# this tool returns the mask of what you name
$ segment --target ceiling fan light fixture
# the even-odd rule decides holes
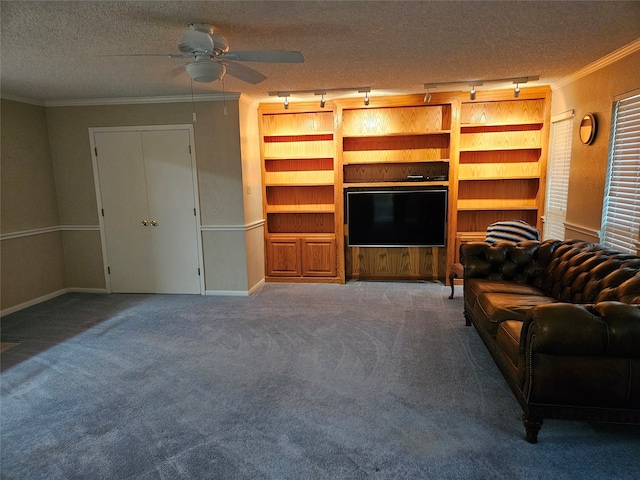
[[[186,70],[193,81],[205,83],[213,82],[222,79],[226,72],[226,67],[221,63],[208,59],[201,60],[199,59],[186,65]]]

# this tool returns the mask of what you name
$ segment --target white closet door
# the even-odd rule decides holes
[[[94,141],[98,154],[97,158],[106,242],[111,290],[118,293],[155,293],[154,264],[151,247],[151,228],[141,223],[149,220],[141,132],[95,132]]]
[[[197,218],[194,214],[196,199],[190,149],[189,130],[127,130],[129,131],[94,132],[94,142],[97,152],[97,162],[104,223],[107,260],[110,272],[111,291],[123,293],[200,293]]]
[[[149,210],[150,229],[155,271],[155,287],[157,293],[200,293],[200,279],[198,273],[199,264],[197,246],[197,237],[198,227],[195,214],[194,178],[191,160],[189,132],[185,130],[152,130],[142,132],[142,139]]]

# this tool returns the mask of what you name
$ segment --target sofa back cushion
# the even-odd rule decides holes
[[[518,283],[526,283],[541,287],[544,272],[547,265],[550,261],[555,247],[560,241],[547,241],[543,242],[533,241],[513,242],[503,241],[492,244],[484,242],[469,242],[461,245],[461,260],[465,268],[465,277],[487,278],[493,280],[506,280]]]
[[[601,245],[580,241],[571,240],[560,243],[554,251],[551,260],[546,267],[540,287],[550,296],[561,302],[580,303],[592,303],[604,300],[617,300],[626,303],[636,303],[640,296],[640,277],[636,278],[640,271],[640,258],[632,255],[622,253],[606,248]]]

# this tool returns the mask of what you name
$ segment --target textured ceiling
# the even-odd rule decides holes
[[[423,84],[540,75],[540,84],[549,84],[640,38],[640,1],[521,2],[447,1],[286,2],[124,1],[1,1],[1,94],[43,103],[79,99],[189,95],[191,91],[190,79],[180,66],[183,61],[166,57],[112,56],[122,54],[177,54],[177,40],[190,22],[206,22],[215,26],[216,32],[228,38],[231,50],[300,50],[306,59],[303,64],[244,63],[269,77],[255,86],[226,75],[223,87],[228,92],[242,92],[262,102],[270,91],[324,89],[367,86],[388,92],[424,92]],[[222,92],[223,82],[203,84],[193,82],[194,94]]]

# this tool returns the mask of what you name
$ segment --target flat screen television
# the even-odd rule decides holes
[[[435,247],[446,247],[447,189],[429,190],[383,190],[347,191],[346,202],[349,246],[378,247],[404,247],[408,246]]]

